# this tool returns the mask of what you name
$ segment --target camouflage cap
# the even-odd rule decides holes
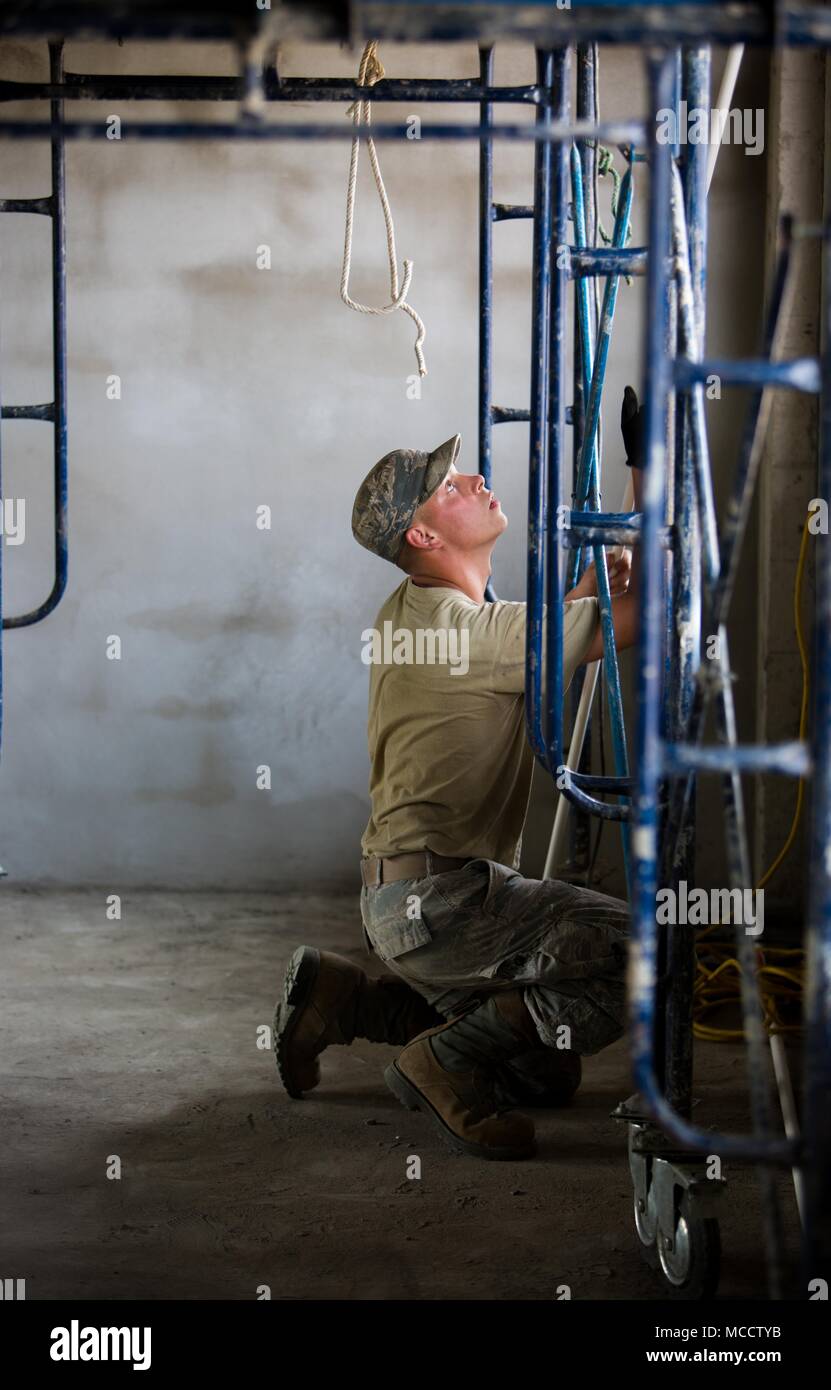
[[[430,453],[414,450],[393,450],[376,463],[365,478],[357,492],[352,513],[352,532],[359,544],[395,564],[402,545],[403,538],[418,508],[429,499],[438,488],[457,459],[461,443],[461,434],[456,434]]]

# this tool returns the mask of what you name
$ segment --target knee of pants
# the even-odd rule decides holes
[[[526,1002],[543,1040],[550,1046],[562,1045],[563,1029],[568,1029],[567,1046],[582,1057],[594,1055],[624,1036],[626,1021],[626,990],[623,981],[603,980],[574,995],[561,992],[550,986],[532,986],[526,992]]]

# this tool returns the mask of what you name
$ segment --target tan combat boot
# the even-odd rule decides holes
[[[529,1044],[539,1046],[541,1042],[519,989],[493,995],[466,1014],[427,1031],[404,1047],[397,1060],[385,1072],[386,1083],[405,1107],[426,1112],[454,1151],[488,1159],[513,1160],[532,1156],[536,1150],[533,1120],[517,1111],[501,1112],[495,1088],[499,1067],[515,1056],[528,1053]]]
[[[293,953],[286,972],[282,997],[276,1007],[273,1029],[273,1046],[280,1077],[290,1097],[297,1099],[317,1086],[320,1080],[319,1054],[330,1044],[349,1045],[356,1037],[399,1045],[408,1041],[444,1017],[405,981],[389,974],[373,980],[358,966],[342,956],[302,946]]]

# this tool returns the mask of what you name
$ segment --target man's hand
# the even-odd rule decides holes
[[[607,557],[607,563],[610,591],[612,598],[625,594],[628,590],[631,576],[632,558],[631,550],[624,548],[616,558]],[[574,588],[565,597],[566,601],[597,596],[597,578],[595,562],[591,562]]]
[[[623,439],[627,466],[636,469],[642,469],[644,465],[643,448],[643,440],[645,424],[645,407],[639,404],[637,394],[631,386],[626,385],[621,410],[621,431]]]

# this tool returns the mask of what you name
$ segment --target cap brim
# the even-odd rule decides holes
[[[438,488],[444,480],[451,467],[455,464],[458,457],[461,445],[461,434],[455,434],[430,453],[425,478],[425,493],[422,502],[427,500]]]

